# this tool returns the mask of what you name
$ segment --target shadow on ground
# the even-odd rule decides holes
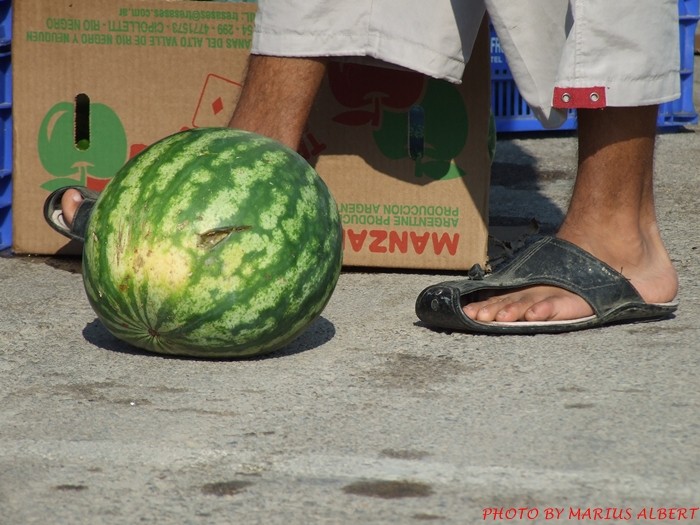
[[[200,361],[210,361],[214,360],[227,361],[235,360],[242,361],[255,361],[285,357],[305,352],[319,347],[329,342],[334,337],[336,332],[334,324],[321,315],[296,339],[284,347],[269,354],[244,358],[220,358],[216,359],[181,356],[172,356],[150,352],[138,348],[120,340],[111,334],[101,322],[97,319],[87,324],[83,330],[83,335],[88,342],[99,348],[113,352],[132,355],[151,356],[155,358]]]

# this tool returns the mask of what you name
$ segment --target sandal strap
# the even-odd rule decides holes
[[[648,306],[628,279],[613,268],[572,243],[555,237],[541,237],[514,255],[514,257],[501,265],[489,276],[474,275],[458,280],[447,281],[425,288],[416,301],[416,314],[425,324],[451,329],[463,329],[476,325],[462,310],[464,296],[480,291],[504,291],[538,285],[556,286],[574,293],[589,303],[597,318],[602,320],[619,309],[644,308]]]
[[[100,194],[83,186],[68,186],[57,189],[50,194],[45,201],[44,206],[44,216],[46,221],[54,230],[69,238],[83,242],[92,210]],[[82,195],[83,200],[77,208],[73,222],[71,226],[67,225],[64,220],[61,208],[61,199],[63,195],[68,189],[75,189]]]

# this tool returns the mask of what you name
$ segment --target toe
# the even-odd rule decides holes
[[[529,303],[518,300],[515,301],[501,304],[501,309],[496,314],[494,320],[500,322],[512,322],[522,320],[530,305]]]
[[[502,296],[495,296],[482,301],[477,301],[467,304],[462,308],[467,316],[474,320],[487,321],[492,321],[500,308],[501,303],[506,299]]]
[[[558,294],[553,294],[543,299],[533,303],[524,314],[524,319],[533,322],[539,322],[563,320],[574,320],[589,316],[593,313],[592,309],[585,300],[573,294],[562,291]]]
[[[82,195],[77,190],[69,189],[63,194],[61,201],[61,207],[64,220],[68,226],[72,224],[76,211],[83,199]]]
[[[502,322],[510,322],[520,320],[529,305],[520,301],[517,297],[509,296],[505,296],[496,301],[490,302],[479,309],[476,316],[476,320],[483,322],[491,322],[495,321]]]
[[[526,309],[523,315],[523,319],[530,322],[538,322],[555,320],[557,311],[555,306],[557,301],[551,297],[535,303]]]
[[[481,322],[514,322],[518,321],[543,322],[558,320],[573,320],[589,316],[593,313],[591,308],[586,301],[574,294],[559,288],[548,286],[543,286],[520,290],[516,290],[507,294],[468,304],[463,307],[465,314],[473,320]]]

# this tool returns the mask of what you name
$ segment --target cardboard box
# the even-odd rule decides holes
[[[42,204],[51,190],[70,184],[83,184],[100,191],[125,161],[149,144],[173,132],[189,127],[226,126],[240,92],[254,23],[255,4],[137,0],[24,0],[15,4],[13,53],[14,95],[14,217],[13,248],[16,253],[55,254],[79,253],[81,246],[69,242],[44,224]],[[311,116],[300,150],[314,164],[338,201],[344,221],[346,265],[426,269],[463,269],[486,261],[487,213],[490,160],[488,146],[489,92],[487,35],[484,31],[467,74],[470,81],[457,86],[404,71],[345,63],[332,64]]]
[[[346,63],[332,63],[309,119],[309,132],[302,144],[302,152],[320,153],[315,167],[329,185],[339,203],[344,230],[345,258],[350,264],[404,268],[443,269],[466,269],[477,263],[485,263],[487,239],[487,216],[490,164],[488,133],[490,113],[489,99],[488,50],[484,38],[466,73],[468,81],[459,86],[411,72]]]

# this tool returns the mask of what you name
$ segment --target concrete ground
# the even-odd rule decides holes
[[[417,325],[412,306],[418,292],[439,277],[422,273],[345,272],[323,316],[295,343],[268,358],[236,362],[214,362],[164,358],[132,350],[109,335],[96,319],[85,297],[77,260],[9,256],[0,259],[0,524],[260,524],[569,523],[584,521],[615,523],[700,522],[700,352],[700,268],[697,206],[700,200],[700,128],[693,126],[659,138],[657,194],[661,228],[681,277],[681,308],[675,318],[659,323],[623,325],[578,333],[524,337],[495,337],[433,332]],[[571,136],[531,135],[500,140],[490,210],[495,224],[534,216],[545,230],[560,220],[573,179],[576,140]]]

